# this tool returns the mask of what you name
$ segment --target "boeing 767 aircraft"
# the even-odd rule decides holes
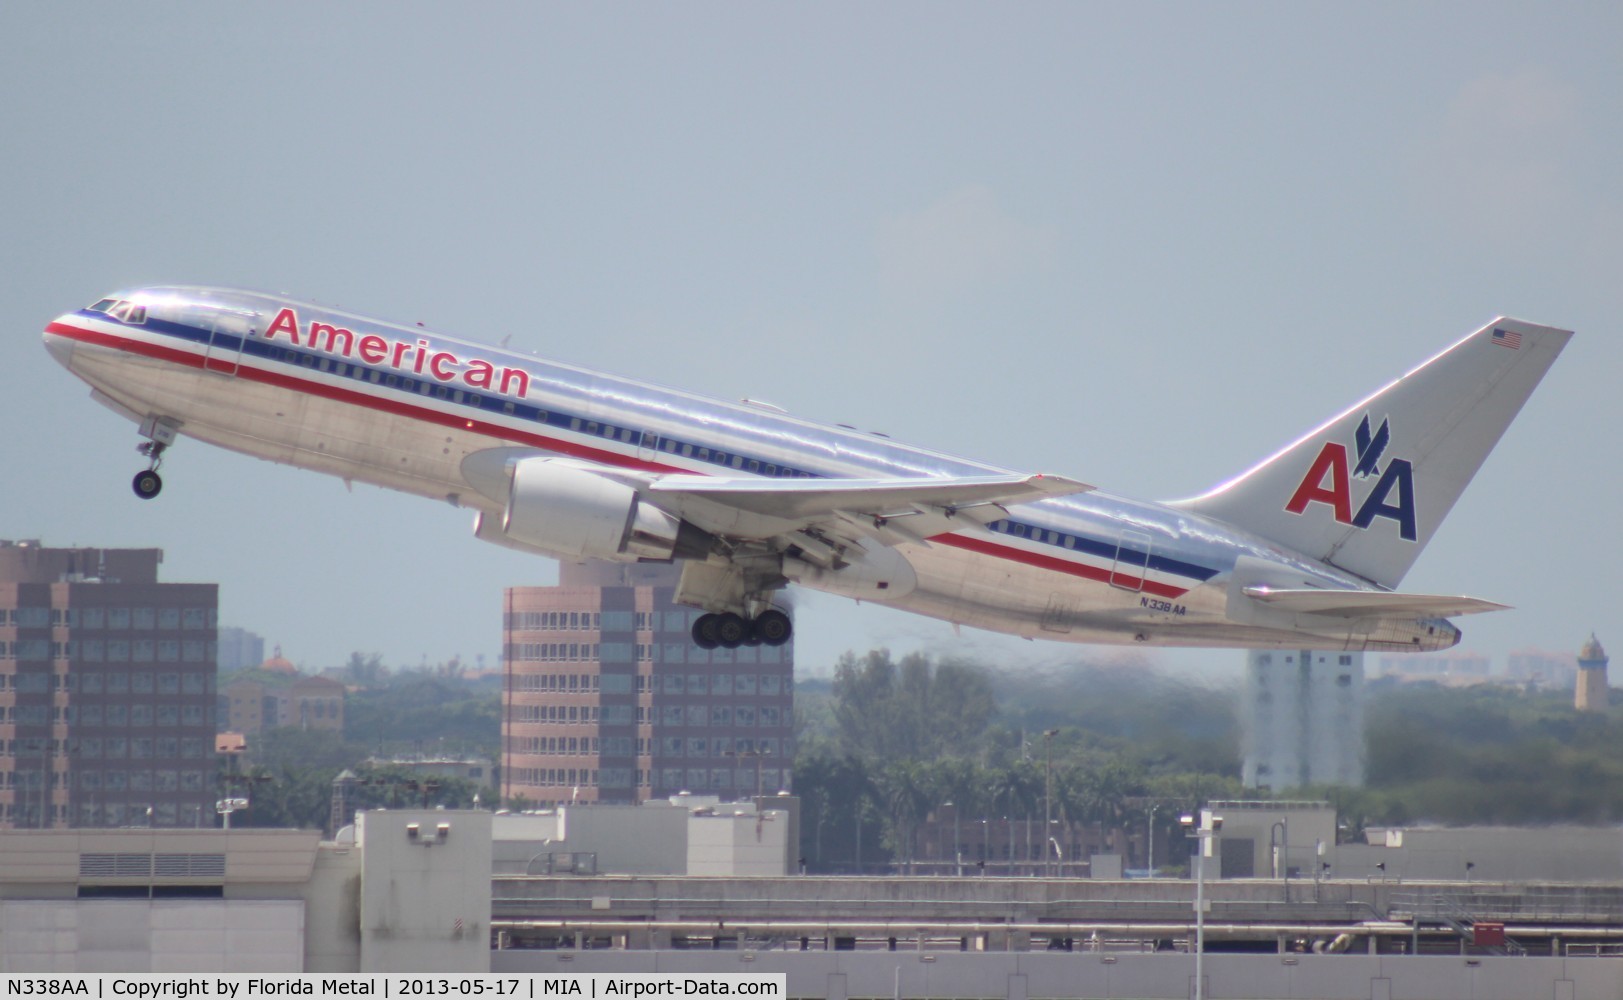
[[[137,424],[149,465],[133,481],[139,498],[158,496],[161,457],[182,435],[278,462],[471,507],[481,540],[563,560],[680,561],[677,602],[702,609],[692,639],[704,648],[788,641],[792,621],[774,599],[791,583],[989,630],[1072,642],[1258,648],[1433,651],[1455,645],[1461,633],[1446,618],[1503,608],[1480,599],[1395,592],[1397,585],[1572,334],[1512,319],[1497,319],[1230,480],[1193,499],[1154,503],[1111,494],[1068,478],[997,468],[745,402],[727,402],[273,295],[210,287],[150,287],[115,293],[50,322],[43,337],[52,356],[91,387],[93,398]]]

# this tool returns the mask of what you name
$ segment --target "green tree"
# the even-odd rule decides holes
[[[879,760],[901,759],[928,760],[944,754],[964,753],[986,729],[997,708],[985,672],[962,664],[934,665],[921,654],[908,654],[898,665],[886,650],[869,651],[861,660],[847,652],[837,664],[832,690],[832,712],[842,747],[851,752]]]

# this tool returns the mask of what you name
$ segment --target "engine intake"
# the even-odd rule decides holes
[[[536,457],[511,462],[507,502],[499,527],[483,516],[476,522],[475,535],[483,539],[568,559],[592,558],[622,562],[704,558],[713,546],[713,536],[639,497],[636,489],[565,461]]]

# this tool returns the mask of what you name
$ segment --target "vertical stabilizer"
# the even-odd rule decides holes
[[[1208,494],[1171,505],[1221,520],[1386,587],[1396,587],[1571,336],[1570,332],[1501,317]]]

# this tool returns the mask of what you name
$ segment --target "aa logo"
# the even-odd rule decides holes
[[[1412,466],[1408,460],[1394,458],[1382,463],[1391,440],[1389,421],[1384,417],[1378,429],[1373,430],[1367,413],[1356,430],[1354,461],[1350,461],[1347,446],[1339,442],[1326,442],[1284,509],[1292,514],[1303,514],[1312,503],[1328,505],[1336,522],[1367,529],[1376,518],[1387,518],[1396,522],[1403,540],[1418,541]],[[1352,481],[1375,480],[1354,514]]]

